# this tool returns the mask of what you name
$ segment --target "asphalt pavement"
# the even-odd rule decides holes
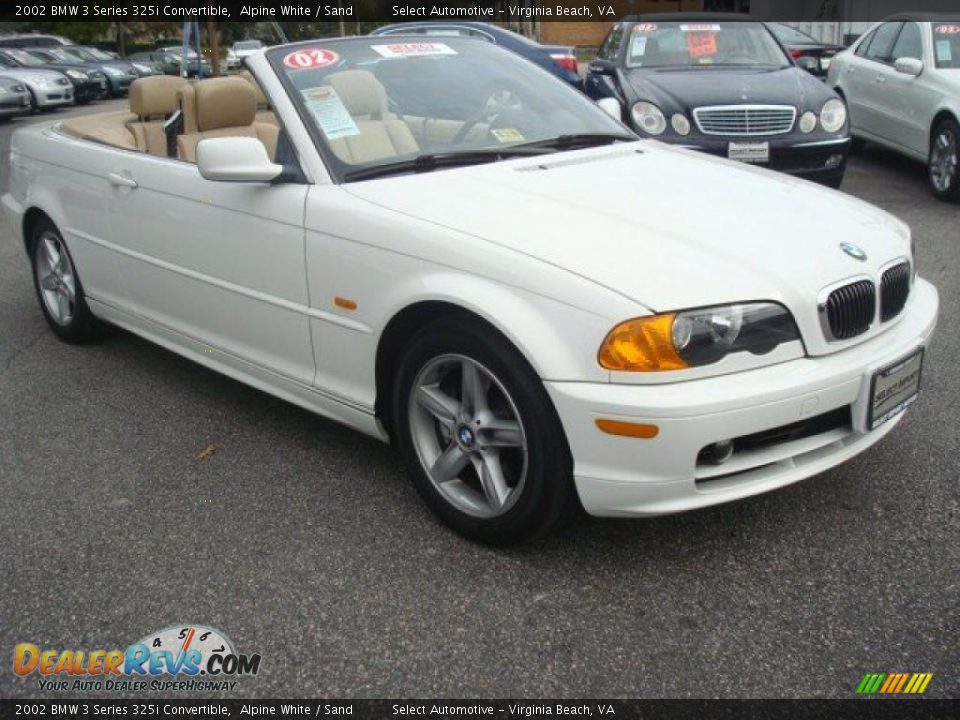
[[[0,227],[0,697],[42,696],[36,677],[14,677],[10,659],[18,642],[59,649],[115,649],[171,625],[198,623],[223,630],[241,652],[262,654],[260,675],[241,680],[232,695],[248,697],[528,696],[657,697],[851,697],[867,672],[933,672],[926,696],[958,697],[960,407],[958,396],[960,285],[960,206],[937,202],[927,190],[923,166],[870,146],[851,162],[843,191],[879,205],[912,224],[921,274],[939,286],[942,306],[939,333],[925,361],[922,396],[899,427],[870,451],[838,468],[776,492],[717,508],[647,521],[580,520],[559,536],[516,550],[491,550],[462,540],[437,523],[417,497],[391,448],[223,377],[124,332],[81,348],[60,343],[46,327],[35,298],[26,258],[9,224]],[[34,119],[0,125],[0,189],[7,186],[7,151],[12,130]]]

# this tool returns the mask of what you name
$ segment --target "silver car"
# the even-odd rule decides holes
[[[10,67],[0,57],[0,73],[4,77],[14,80],[25,86],[30,96],[30,107],[35,110],[50,110],[63,106],[71,104],[74,100],[72,83],[66,75],[57,71],[16,67]]]
[[[14,116],[31,112],[30,95],[25,85],[15,79],[0,76],[0,122]]]

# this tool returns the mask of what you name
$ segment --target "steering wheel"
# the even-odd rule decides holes
[[[450,142],[454,145],[461,143],[475,126],[483,120],[487,120],[492,124],[502,113],[519,109],[522,105],[516,94],[506,87],[500,89],[492,90],[488,93],[481,109],[466,119],[463,125]]]

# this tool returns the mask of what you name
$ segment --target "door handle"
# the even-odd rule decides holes
[[[138,188],[138,184],[134,179],[125,175],[118,173],[109,173],[107,176],[108,182],[115,187]]]

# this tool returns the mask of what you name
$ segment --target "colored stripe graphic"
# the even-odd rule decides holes
[[[933,677],[933,673],[866,673],[855,691],[859,694],[923,694]]]

